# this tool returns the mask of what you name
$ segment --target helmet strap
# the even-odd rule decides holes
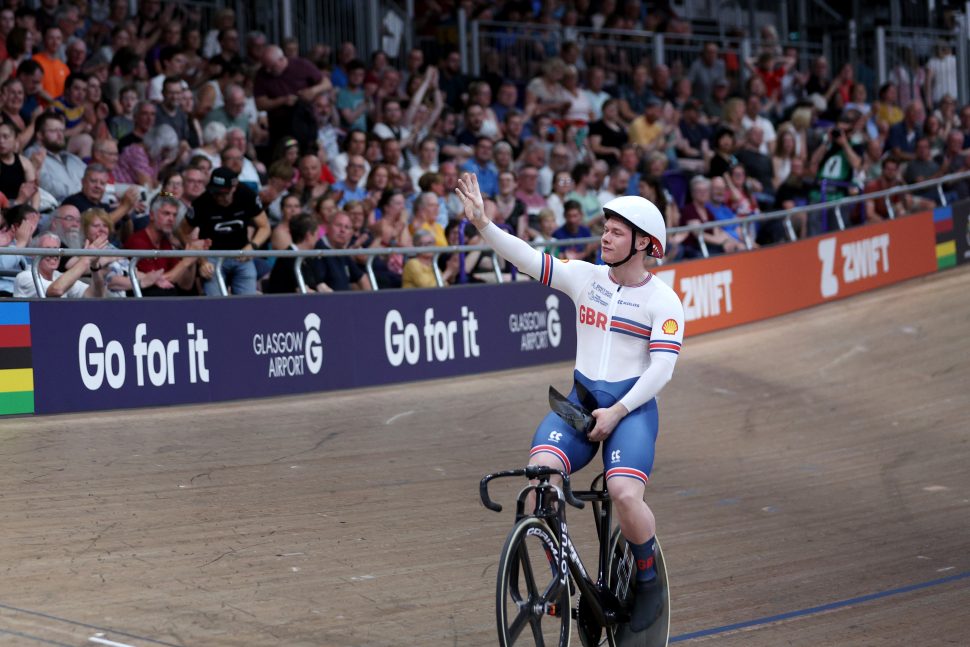
[[[613,263],[603,262],[610,267],[617,267],[624,264],[630,260],[634,256],[638,250],[636,248],[636,230],[634,230],[632,238],[630,251],[626,257],[623,260]]]

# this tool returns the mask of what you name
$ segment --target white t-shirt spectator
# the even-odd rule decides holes
[[[931,99],[934,104],[939,103],[944,95],[958,96],[957,79],[957,68],[955,56],[951,54],[944,57],[933,57],[927,63],[927,68],[932,74],[930,87]]]
[[[16,298],[36,298],[39,296],[35,287],[31,270],[28,269],[18,273],[15,279],[15,285],[13,295]],[[84,297],[89,285],[81,281],[77,281],[61,298],[80,298]],[[46,280],[43,276],[38,276],[45,295],[51,284],[59,278],[62,273],[55,270],[53,273],[53,281]]]
[[[595,93],[587,89],[582,91],[589,100],[594,113],[593,122],[602,119],[602,107],[604,103],[612,97],[609,93],[602,91]]]
[[[750,118],[745,114],[742,119],[742,126],[746,132],[754,126],[758,126],[762,129],[764,136],[763,141],[759,149],[760,154],[771,155],[774,148],[774,143],[777,137],[775,129],[771,121],[760,115],[753,119]]]
[[[387,139],[396,139],[399,141],[407,139],[410,134],[410,128],[402,125],[397,128],[396,132],[384,123],[377,123],[373,128],[373,134],[382,140]]]
[[[574,97],[566,91],[566,95],[569,96],[570,106],[563,118],[568,121],[578,121],[589,122],[591,114],[594,110],[593,105],[588,94],[581,89]]]
[[[338,181],[342,181],[346,179],[346,170],[348,162],[348,154],[345,152],[341,152],[331,161],[330,168],[335,177]],[[365,172],[360,181],[361,184],[365,184],[371,168],[369,163],[365,160],[364,164],[365,168]]]
[[[426,173],[438,173],[438,164],[433,164],[428,168],[422,168],[419,164],[415,163],[407,170],[413,186],[417,189],[420,178]]]

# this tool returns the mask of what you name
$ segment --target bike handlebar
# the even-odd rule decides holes
[[[508,470],[484,476],[480,482],[480,498],[485,507],[496,512],[502,512],[502,505],[491,500],[488,491],[488,483],[492,480],[497,478],[525,476],[531,480],[546,476],[559,475],[563,480],[562,490],[567,503],[577,508],[581,509],[585,507],[585,503],[573,494],[570,483],[569,475],[561,470],[543,466],[530,465],[525,468],[512,470]]]

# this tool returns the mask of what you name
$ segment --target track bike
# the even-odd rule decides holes
[[[522,469],[503,471],[484,476],[480,483],[480,496],[484,506],[499,513],[503,508],[489,497],[488,485],[493,479],[522,476],[531,481],[517,494],[515,522],[502,549],[497,575],[496,615],[500,647],[532,645],[568,647],[572,636],[572,620],[576,621],[579,636],[584,647],[607,645],[611,647],[666,647],[669,639],[669,596],[666,567],[659,541],[656,546],[656,566],[664,597],[663,613],[648,629],[634,634],[628,627],[635,589],[636,560],[618,527],[613,528],[611,502],[603,474],[598,475],[587,491],[572,491],[568,473],[548,467],[530,466]],[[597,577],[592,579],[569,536],[564,502],[582,509],[587,501],[591,503],[599,542]],[[561,477],[561,487],[550,481],[553,476]],[[578,596],[575,608],[571,603]]]

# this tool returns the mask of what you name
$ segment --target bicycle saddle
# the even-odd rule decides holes
[[[592,410],[598,408],[595,399],[582,384],[577,381],[574,386],[581,404],[574,403],[551,386],[549,388],[549,402],[551,410],[578,432],[587,435],[594,428],[596,420],[591,414]]]

